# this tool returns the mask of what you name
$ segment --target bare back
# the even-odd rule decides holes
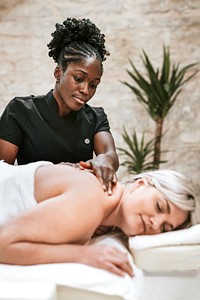
[[[10,232],[9,236],[13,236],[14,240],[19,238],[23,240],[53,244],[70,243],[82,244],[92,237],[95,230],[117,205],[119,201],[121,193],[121,185],[117,186],[114,191],[113,196],[109,196],[104,192],[101,184],[94,175],[86,171],[78,170],[69,166],[57,165],[43,166],[38,168],[35,174],[35,195],[38,205],[10,222]]]

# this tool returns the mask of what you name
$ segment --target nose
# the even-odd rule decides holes
[[[80,87],[80,93],[85,94],[83,95],[88,95],[89,91],[88,84],[83,82]]]
[[[161,215],[155,215],[149,218],[149,227],[150,231],[155,232],[153,233],[158,233],[162,232],[162,228],[164,223],[164,216],[160,214]]]

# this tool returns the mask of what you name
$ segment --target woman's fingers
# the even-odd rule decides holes
[[[128,261],[127,257],[120,257],[117,255],[112,255],[112,259],[111,257],[107,260],[105,262],[105,268],[109,271],[116,274],[116,275],[123,276],[126,274],[127,274],[132,277],[134,276],[132,268],[129,261]]]
[[[84,169],[92,169],[92,165],[88,162],[80,161],[79,163],[80,167],[82,167]]]
[[[93,166],[93,170],[96,176],[99,180],[103,186],[104,190],[107,191],[108,195],[112,195],[113,184],[117,183],[116,182],[116,179],[114,171],[109,168],[105,167],[99,167]]]
[[[133,271],[131,265],[129,261],[128,256],[127,254],[120,251],[120,253],[118,253],[115,255],[113,255],[113,266],[117,267],[117,268],[122,274],[126,274],[126,273],[130,275],[131,276],[135,275],[133,273]]]
[[[117,248],[113,246],[107,245],[102,245],[94,244],[90,246],[89,246],[87,253],[86,251],[86,256],[84,256],[84,263],[86,263],[95,267],[101,268],[120,276],[125,276],[123,275],[128,274],[130,277],[134,276],[132,268],[128,258],[128,255]]]
[[[93,172],[98,179],[101,183],[103,187],[104,191],[107,191],[108,195],[112,195],[112,193],[113,185],[117,182],[117,178],[114,170],[112,166],[106,164],[100,160],[96,159],[90,160],[86,162],[82,161],[79,162],[80,169],[87,169],[93,170]]]

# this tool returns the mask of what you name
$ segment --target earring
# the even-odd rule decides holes
[[[57,83],[59,83],[59,79],[57,77],[56,82]]]

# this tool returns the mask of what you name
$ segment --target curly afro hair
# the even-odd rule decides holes
[[[95,24],[88,19],[82,18],[84,19],[67,18],[63,23],[63,25],[58,23],[55,25],[56,31],[51,34],[53,38],[48,45],[49,50],[49,56],[53,58],[56,63],[59,63],[68,58],[68,62],[76,61],[71,59],[74,56],[78,57],[82,57],[95,56],[102,62],[106,60],[105,56],[110,54],[105,48],[105,37],[96,26]]]

